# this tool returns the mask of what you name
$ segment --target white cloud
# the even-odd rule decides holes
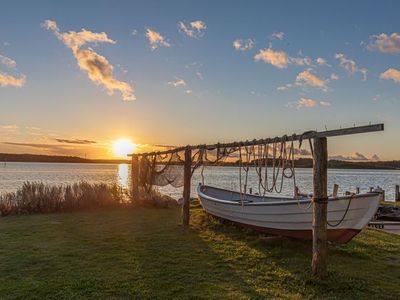
[[[175,79],[175,80],[168,82],[168,85],[173,85],[174,87],[185,86],[186,86],[186,83],[184,79],[176,78]]]
[[[329,159],[331,160],[335,160],[352,161],[358,161],[379,160],[379,158],[376,154],[371,157],[371,159],[369,159],[364,155],[358,152],[356,152],[349,156],[338,155],[334,156],[329,156]]]
[[[1,87],[10,86],[17,87],[21,87],[26,84],[26,79],[25,75],[23,75],[19,78],[17,78],[8,74],[0,72],[0,85]]]
[[[381,79],[392,80],[396,83],[400,83],[400,71],[393,68],[390,68],[384,72],[380,74],[380,77]]]
[[[379,161],[380,159],[378,155],[376,154],[375,154],[371,156],[370,160],[375,161]]]
[[[0,54],[0,63],[8,67],[8,68],[12,68],[12,69],[16,67],[16,61],[6,56]]]
[[[276,39],[283,40],[284,36],[284,32],[275,32],[271,34],[270,38],[272,39]]]
[[[322,107],[326,107],[331,106],[331,103],[326,101],[320,101],[309,98],[301,97],[298,101],[294,103],[292,102],[288,103],[286,106],[291,108],[296,107],[297,109],[306,108],[314,108],[319,106]]]
[[[384,53],[400,53],[400,34],[395,32],[390,35],[383,33],[382,33],[378,35],[374,35],[370,37],[371,39],[370,43],[367,48],[370,50],[374,51],[378,51]]]
[[[195,73],[197,77],[201,80],[205,79],[204,78],[201,72],[198,71]]]
[[[316,107],[318,103],[318,102],[312,99],[308,98],[303,98],[303,97],[299,99],[297,103],[297,108],[299,109],[303,107],[311,108],[312,107]]]
[[[320,66],[326,66],[331,67],[324,58],[319,57],[316,59],[316,63]]]
[[[295,85],[299,86],[303,86],[306,85],[318,88],[324,91],[328,91],[328,81],[320,78],[310,72],[310,71],[306,70],[301,72],[297,75],[295,82]]]
[[[82,48],[87,43],[92,43],[103,42],[115,44],[116,42],[110,39],[105,32],[96,33],[83,29],[79,32],[72,31],[66,32],[61,32],[58,27],[56,22],[51,20],[47,20],[42,23],[42,27],[54,32],[58,39],[62,41],[67,47],[71,49],[80,69],[86,72],[90,80],[92,80],[95,84],[104,86],[110,96],[117,89],[122,95],[123,100],[133,100],[135,99],[133,87],[127,83],[122,81],[119,81],[113,77],[113,70],[114,68],[105,57],[100,55],[90,48]]]
[[[1,72],[0,73],[0,87],[12,86],[15,87],[22,87],[26,82],[26,76],[21,74],[20,78],[18,78],[7,73]],[[16,61],[4,55],[0,54],[0,64],[2,64],[11,69],[15,69],[17,64],[16,65]]]
[[[6,124],[4,125],[0,125],[0,128],[3,129],[10,130],[14,130],[19,128],[19,126],[15,124]]]
[[[334,73],[333,72],[330,76],[330,80],[334,81],[339,80],[339,76]]]
[[[169,42],[159,33],[150,29],[147,29],[145,34],[150,44],[151,49],[154,50],[158,48],[159,47],[169,47],[171,46]]]
[[[281,69],[286,68],[291,64],[298,65],[310,65],[311,63],[311,59],[307,57],[292,57],[288,55],[283,51],[275,51],[271,48],[264,48],[266,49],[261,49],[254,57],[255,61],[263,61]]]
[[[275,51],[270,48],[260,49],[259,53],[254,56],[255,61],[260,61],[260,60],[270,64],[278,68],[282,69],[287,67],[289,63],[289,58],[287,54],[283,51]]]
[[[307,65],[311,65],[312,61],[310,58],[306,57],[299,57],[297,58],[293,57],[289,57],[289,60],[290,64],[293,64],[302,66]]]
[[[238,51],[247,51],[253,48],[254,44],[255,44],[254,40],[253,40],[249,38],[249,39],[244,40],[240,39],[236,39],[233,43],[233,47]]]
[[[289,83],[288,84],[281,86],[277,87],[278,92],[279,91],[283,91],[287,90],[293,86],[293,84]]]
[[[191,27],[199,31],[207,29],[206,28],[206,26],[204,22],[200,20],[196,20],[198,21],[193,21],[190,23]]]
[[[344,54],[340,53],[336,53],[335,56],[336,59],[339,60],[340,66],[346,70],[349,72],[347,73],[353,74],[357,72],[361,73],[363,75],[363,79],[361,80],[365,81],[366,79],[367,73],[367,69],[363,68],[359,68],[354,60],[353,60],[346,58]]]
[[[190,89],[188,89],[184,91],[186,92],[184,93],[188,94],[192,94],[194,92]]]
[[[189,37],[194,38],[198,38],[202,37],[205,33],[205,29],[207,28],[206,24],[202,21],[200,20],[196,20],[198,21],[193,21],[186,25],[182,22],[179,22],[177,26],[179,30]]]
[[[331,106],[331,103],[326,101],[319,101],[319,104],[322,106],[326,107]]]

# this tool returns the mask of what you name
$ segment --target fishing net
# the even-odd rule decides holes
[[[240,193],[246,194],[247,190],[248,175],[250,168],[254,168],[258,178],[258,191],[260,195],[273,192],[281,193],[284,179],[293,179],[294,187],[296,190],[294,158],[295,154],[299,154],[299,150],[295,149],[293,141],[284,136],[283,138],[276,138],[271,140],[267,140],[263,143],[253,142],[238,143],[234,146],[228,147],[218,144],[214,148],[204,145],[197,146],[195,151],[192,151],[192,159],[191,169],[192,175],[197,168],[201,167],[202,184],[204,181],[203,171],[205,166],[231,165],[239,167],[239,177]],[[142,156],[140,160],[139,172],[140,176],[140,183],[148,193],[153,186],[163,186],[170,185],[177,188],[183,186],[184,182],[184,148],[165,154],[154,154]],[[301,148],[301,140],[298,147]]]
[[[183,152],[175,152],[168,154],[162,155],[158,155],[142,156],[140,160],[139,171],[139,182],[142,187],[144,187],[148,193],[153,186],[163,186],[170,185],[177,188],[183,186],[184,180],[184,173],[183,164],[184,166]]]

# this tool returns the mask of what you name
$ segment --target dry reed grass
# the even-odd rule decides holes
[[[81,182],[70,185],[50,185],[39,182],[25,182],[20,189],[15,192],[7,193],[0,195],[0,216],[20,214],[48,213],[72,211],[79,210],[102,207],[107,207],[116,206],[129,203],[130,199],[129,194],[116,184],[94,183]]]

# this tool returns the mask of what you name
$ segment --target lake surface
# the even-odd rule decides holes
[[[0,193],[16,191],[25,181],[40,182],[51,184],[69,184],[81,181],[94,182],[116,183],[126,189],[130,188],[130,181],[131,172],[129,164],[85,164],[63,163],[25,163],[9,162],[6,167],[0,164]],[[370,187],[381,186],[386,192],[386,198],[390,200],[394,199],[395,184],[400,184],[400,170],[344,170],[332,169],[328,171],[328,192],[331,192],[334,183],[339,184],[339,194],[348,191],[355,191],[356,187],[360,187],[361,192],[368,191]],[[230,189],[239,190],[239,171],[238,167],[206,167],[204,170],[204,183]],[[295,173],[296,177],[296,183],[299,187],[301,192],[312,192],[312,169],[297,168]],[[251,187],[254,193],[258,192],[258,177],[252,168],[249,173],[248,183],[248,187]],[[159,188],[160,191],[175,198],[180,198],[182,194],[182,188],[177,189],[169,186]],[[290,196],[293,195],[293,179],[285,179],[282,194]],[[192,195],[196,196],[196,186],[202,181],[200,173],[200,169],[195,171],[192,180]],[[242,171],[242,177],[244,183],[244,176]]]

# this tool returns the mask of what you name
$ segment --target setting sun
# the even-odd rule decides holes
[[[125,157],[129,154],[133,153],[134,152],[136,148],[136,144],[134,144],[131,140],[124,138],[120,139],[119,139],[113,142],[112,146],[113,154],[118,157]]]

